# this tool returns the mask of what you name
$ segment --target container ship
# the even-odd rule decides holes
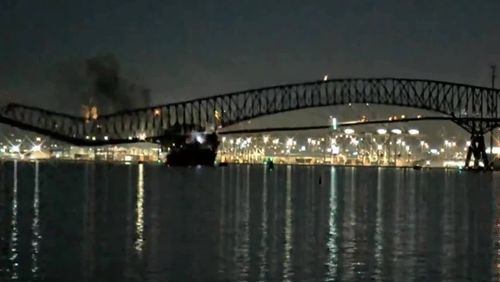
[[[165,134],[164,138],[161,142],[164,148],[167,148],[168,153],[167,155],[166,164],[170,166],[196,166],[200,165],[205,166],[213,166],[216,158],[218,145],[219,145],[217,134],[213,132],[211,133],[202,132],[194,130],[187,134]]]

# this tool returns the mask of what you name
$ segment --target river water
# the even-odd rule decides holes
[[[500,174],[434,170],[276,166],[271,172],[258,165],[211,168],[169,168],[159,165],[138,164],[126,165],[90,163],[4,162],[0,164],[0,281],[256,281],[498,281],[500,269]]]

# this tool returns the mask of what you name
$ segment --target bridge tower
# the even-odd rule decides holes
[[[471,137],[470,144],[468,147],[465,165],[466,168],[469,168],[470,166],[471,157],[474,156],[474,163],[473,167],[475,168],[479,167],[479,162],[481,159],[486,169],[489,165],[488,156],[486,152],[486,148],[485,141],[483,133],[473,133]]]

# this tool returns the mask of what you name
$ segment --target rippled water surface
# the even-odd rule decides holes
[[[469,173],[439,170],[420,170],[278,166],[271,172],[260,166],[232,166],[221,168],[170,168],[152,165],[135,165],[5,162],[0,164],[0,281],[18,280],[23,281],[498,281],[500,266],[499,229],[500,173]]]

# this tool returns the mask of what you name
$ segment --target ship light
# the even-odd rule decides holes
[[[203,135],[201,133],[197,132],[193,132],[194,138],[197,142],[201,144],[205,143],[205,139]]]

